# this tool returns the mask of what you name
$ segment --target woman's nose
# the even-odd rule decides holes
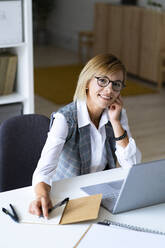
[[[106,92],[110,92],[113,91],[112,82],[111,82],[104,88]]]

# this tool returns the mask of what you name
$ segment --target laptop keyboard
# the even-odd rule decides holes
[[[80,188],[84,191],[90,195],[96,194],[100,194],[100,193],[104,196],[102,197],[103,201],[105,199],[116,199],[118,197],[123,181],[124,180],[121,180],[117,181],[108,183],[104,183],[90,186]]]
[[[120,180],[116,181],[108,183],[111,187],[117,190],[120,190],[123,183],[123,180]]]

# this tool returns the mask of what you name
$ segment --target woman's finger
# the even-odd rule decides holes
[[[46,198],[45,197],[41,197],[42,211],[44,217],[47,218],[48,218],[48,202]]]
[[[35,215],[40,216],[42,212],[41,211],[41,204],[37,201],[39,200],[35,200],[30,204],[29,209],[29,211],[30,213]]]
[[[122,106],[123,106],[123,100],[121,95],[120,94],[118,98]]]

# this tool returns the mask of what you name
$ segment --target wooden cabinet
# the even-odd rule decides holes
[[[103,3],[96,3],[94,9],[94,41],[93,54],[95,55],[101,53],[107,52],[108,34],[107,29],[108,31],[108,21],[107,23],[108,16],[109,4]]]
[[[161,51],[165,51],[165,13],[154,10],[142,8],[134,6],[127,6],[97,3],[97,6],[95,14],[94,33],[95,41],[94,50],[94,54],[97,54],[101,52],[105,52],[112,53],[120,58],[126,66],[128,72],[144,79],[152,81],[157,83],[159,79],[159,59]],[[98,19],[101,20],[104,18],[104,21],[98,21],[97,18],[97,13],[102,13],[103,17]],[[101,41],[101,36],[103,38]],[[99,37],[100,39],[96,38]]]
[[[165,39],[164,41],[165,33],[165,15],[162,11],[162,13],[151,10],[147,10],[143,9],[142,17],[141,32],[140,50],[139,51],[140,55],[139,72],[139,76],[146,79],[156,82],[158,79],[158,72],[159,60],[160,52],[164,50],[165,48]]]
[[[129,72],[135,75],[139,75],[139,71],[140,53],[139,55],[140,47],[140,41],[141,37],[140,33],[141,29],[141,17],[142,15],[141,8],[133,7],[123,7],[122,10],[123,13],[122,28],[121,57],[122,60],[126,67]]]
[[[107,50],[108,52],[113,54],[120,58],[121,58],[122,40],[122,29],[123,15],[122,6],[118,5],[109,5],[108,12],[108,20],[107,18],[108,25],[108,31],[107,29],[108,37],[108,41]]]

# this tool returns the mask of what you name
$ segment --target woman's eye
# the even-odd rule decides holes
[[[121,82],[119,81],[114,81],[114,85],[120,87],[121,86]]]
[[[119,83],[115,81],[113,83],[115,86],[119,86]]]
[[[100,82],[102,83],[106,83],[107,80],[103,78],[100,78]]]

